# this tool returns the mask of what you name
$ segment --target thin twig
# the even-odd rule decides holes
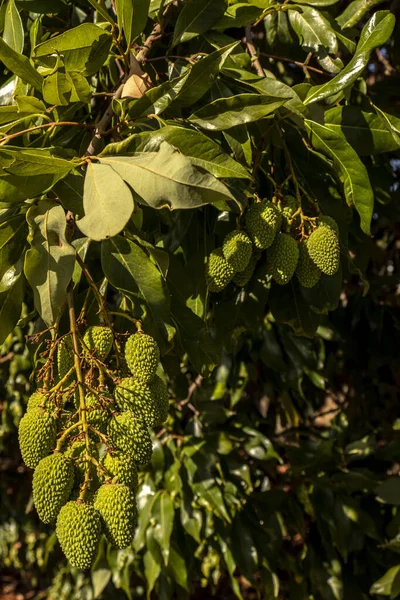
[[[265,74],[263,68],[259,59],[257,50],[252,40],[252,29],[250,24],[245,27],[245,41],[247,48],[252,60],[252,65],[259,76],[265,77]]]
[[[51,122],[49,123],[43,124],[31,127],[27,129],[11,134],[6,135],[0,139],[0,145],[2,145],[10,140],[22,135],[38,130],[58,127],[67,126],[74,126],[79,128],[88,129],[92,129],[96,126],[81,123],[73,122]]]
[[[310,66],[306,63],[287,58],[262,52],[260,52],[260,55],[264,57],[286,62],[291,63],[302,68],[306,67],[307,69],[329,77],[330,75],[320,69]]]

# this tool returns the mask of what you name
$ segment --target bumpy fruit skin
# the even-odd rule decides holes
[[[78,499],[80,492],[80,488],[84,481],[86,468],[85,441],[83,438],[72,443],[64,453],[65,457],[72,461],[74,473],[74,483],[70,494],[69,499],[74,500]],[[99,484],[99,479],[96,467],[93,463],[89,463],[89,468],[90,486],[87,492],[86,500],[91,501],[93,500],[94,494]],[[90,440],[90,455],[97,460],[99,459],[99,455],[97,447],[93,440]]]
[[[321,270],[315,264],[311,259],[308,252],[307,244],[304,243],[299,245],[299,249],[300,251],[298,264],[296,270],[296,275],[301,285],[306,288],[311,288],[315,286],[318,282],[320,278],[321,274]]]
[[[71,566],[82,569],[88,569],[91,565],[95,557],[101,536],[101,520],[100,515],[92,505],[76,501],[69,501],[61,510],[57,519],[56,534],[62,549]]]
[[[246,229],[256,247],[262,249],[266,249],[271,246],[277,234],[281,227],[282,221],[282,215],[276,207],[277,206],[266,200],[261,201],[263,202],[252,205],[248,211],[246,217]]]
[[[39,518],[45,523],[50,523],[56,519],[59,512],[68,499],[72,489],[74,479],[73,464],[62,454],[57,452],[42,459],[36,468],[33,477],[33,499]]]
[[[90,351],[96,350],[95,357],[102,361],[106,358],[111,350],[113,343],[113,333],[110,328],[102,326],[90,326],[86,331],[83,338],[84,343]]]
[[[136,492],[138,485],[138,474],[136,464],[132,457],[126,455],[121,453],[115,453],[111,454],[107,453],[103,462],[104,466],[113,478],[118,477],[118,483],[126,485],[134,492]]]
[[[156,421],[156,425],[159,425],[165,422],[168,417],[169,411],[169,395],[167,386],[164,382],[160,377],[156,375],[150,383],[149,385],[152,397],[156,407],[157,415]]]
[[[284,285],[288,283],[294,274],[299,258],[299,249],[296,240],[286,233],[279,233],[273,245],[267,254],[267,268],[269,273],[278,285]]]
[[[261,255],[261,251],[255,251],[252,256],[247,267],[243,271],[236,273],[233,279],[233,282],[240,287],[245,287],[250,280],[253,274],[258,261]]]
[[[282,229],[287,232],[289,232],[293,224],[294,223],[290,223],[290,222],[294,214],[297,210],[297,204],[296,199],[292,196],[286,196],[284,200],[278,202],[278,208],[282,215]]]
[[[217,248],[212,251],[208,258],[208,261],[206,267],[206,282],[208,289],[212,292],[220,292],[227,286],[235,274],[235,270],[227,261],[224,256],[222,248]]]
[[[324,226],[329,227],[334,230],[338,237],[339,235],[339,228],[337,223],[332,217],[325,215],[319,218],[319,223],[321,227]]]
[[[56,421],[54,417],[40,408],[34,408],[29,412],[27,412],[21,420],[19,426],[19,444],[23,460],[26,466],[35,469],[41,459],[48,455],[55,445],[57,429],[56,428]]]
[[[30,412],[32,409],[41,407],[42,408],[49,408],[49,404],[47,400],[47,396],[44,394],[39,390],[36,390],[30,397],[28,401],[27,407],[27,411],[25,412]]]
[[[152,444],[149,432],[145,423],[136,419],[134,413],[127,411],[111,419],[108,429],[108,435],[113,446],[118,450],[132,456],[136,463],[141,466],[144,466],[150,462],[152,453]]]
[[[85,396],[85,400],[87,412],[87,423],[92,426],[101,433],[105,433],[109,422],[109,415],[107,410],[103,404],[97,396],[91,393],[89,393]],[[97,435],[93,432],[89,432],[95,436],[97,440]]]
[[[70,336],[66,336],[61,339],[58,347],[57,354],[57,364],[59,379],[62,379],[70,370],[74,365],[74,358],[72,341]],[[74,372],[68,378],[65,384],[66,388],[74,379]]]
[[[224,257],[236,272],[245,270],[251,258],[253,246],[251,239],[244,231],[232,231],[225,237],[222,248]]]
[[[340,246],[337,234],[331,227],[325,226],[320,226],[311,234],[307,242],[307,246],[310,257],[325,275],[333,275],[337,273],[340,263]]]
[[[120,549],[125,548],[130,545],[133,539],[137,521],[137,511],[134,493],[128,486],[121,484],[104,484],[99,489],[96,495],[94,507],[100,514],[107,539],[115,546]]]
[[[127,410],[131,411],[137,419],[144,421],[150,427],[156,425],[159,417],[156,404],[151,393],[150,386],[146,383],[133,377],[128,377],[123,379],[116,387],[114,392],[116,404],[122,411]]]
[[[146,334],[137,333],[130,336],[126,342],[125,351],[125,357],[127,365],[132,374],[138,379],[145,382],[150,381],[155,374],[160,360],[160,352],[156,341],[150,336]]]

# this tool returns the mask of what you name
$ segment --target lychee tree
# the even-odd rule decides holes
[[[25,466],[33,470],[33,500],[40,519],[53,527],[70,566],[97,571],[116,548],[144,554],[138,571],[159,598],[191,593],[185,556],[201,559],[201,578],[218,586],[218,573],[227,572],[233,593],[241,599],[240,574],[267,598],[346,598],[336,590],[344,584],[328,549],[330,583],[305,574],[288,583],[298,557],[276,564],[271,551],[276,527],[296,529],[296,509],[290,505],[283,521],[278,515],[257,535],[249,525],[253,517],[264,526],[264,510],[277,508],[280,498],[254,499],[271,488],[264,482],[271,460],[278,470],[284,461],[273,447],[258,416],[255,426],[235,408],[252,386],[263,391],[266,384],[259,360],[292,390],[278,395],[285,426],[297,432],[285,447],[285,462],[297,464],[289,449],[300,441],[300,413],[291,396],[293,390],[306,402],[302,381],[308,376],[314,396],[327,387],[322,342],[332,339],[333,324],[352,294],[360,303],[369,292],[368,265],[374,251],[370,224],[386,215],[400,146],[400,122],[386,82],[396,75],[395,3],[325,0],[227,2],[222,0],[4,0],[0,9],[0,93],[3,101],[0,110],[0,343],[8,344],[17,331],[26,333],[32,366],[30,398],[19,424],[20,449]],[[315,483],[309,472],[294,488],[306,515],[299,527],[305,557],[309,527],[316,518],[310,499]],[[355,505],[318,488],[314,496],[351,520],[368,522],[368,510],[350,515]],[[327,438],[309,465],[299,450],[299,472],[319,466],[319,486],[325,475],[322,466],[334,451]],[[349,539],[339,538],[328,518],[317,529],[322,537],[328,533],[345,564]],[[372,593],[396,594],[396,572],[371,588]],[[248,557],[230,544],[251,528]],[[308,570],[322,572],[316,544],[308,553]],[[161,453],[163,477],[142,470],[150,463],[154,471]],[[246,455],[259,462],[251,476],[246,470]],[[197,392],[204,401],[203,410],[191,401]],[[366,590],[384,573],[375,570]],[[129,575],[120,585],[130,595]],[[319,437],[311,426],[310,446]],[[364,534],[375,539],[369,521]],[[283,352],[292,358],[287,371]]]

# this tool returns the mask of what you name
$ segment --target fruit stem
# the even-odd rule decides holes
[[[111,321],[102,296],[93,279],[86,265],[77,252],[76,259],[83,272],[85,276],[89,286],[92,290],[99,306],[100,312],[100,321],[103,321],[107,327],[108,327],[112,330]],[[113,336],[113,344],[115,351],[115,356],[118,369],[121,365],[120,357],[121,349],[117,339]]]
[[[79,421],[75,423],[71,426],[66,429],[61,436],[58,441],[55,450],[55,452],[59,452],[61,449],[63,443],[70,433],[76,428],[82,425],[82,421],[79,420]]]
[[[90,447],[89,434],[86,411],[84,384],[84,379],[81,367],[77,327],[76,326],[76,318],[73,297],[72,287],[70,287],[67,293],[67,297],[71,334],[72,334],[74,358],[74,364],[78,383],[79,397],[79,420],[81,423],[81,429],[85,437],[85,456],[86,460],[84,481],[81,487],[79,498],[83,501],[89,484],[90,474],[89,468],[90,456]]]
[[[62,379],[52,388],[48,391],[48,395],[52,395],[56,392],[61,388],[62,388],[65,383],[75,370],[75,366],[72,366],[70,369]]]
[[[127,319],[134,323],[138,331],[139,332],[143,332],[142,325],[141,321],[132,317],[127,314],[123,312],[114,311],[110,311],[109,314],[122,317]]]

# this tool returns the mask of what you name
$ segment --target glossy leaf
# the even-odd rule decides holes
[[[378,580],[371,586],[370,593],[375,595],[376,594],[387,596],[389,596],[392,598],[396,598],[400,593],[400,564],[392,567]]]
[[[225,178],[250,178],[248,171],[238,162],[233,159],[222,149],[220,145],[201,132],[191,129],[174,126],[168,126],[151,133],[145,132],[133,135],[120,142],[108,145],[102,155],[103,156],[143,152],[151,152],[159,149],[162,142],[166,141],[172,146],[176,148],[185,156],[190,157],[193,164],[206,170],[216,177]]]
[[[156,582],[161,572],[161,562],[159,559],[158,555],[154,550],[154,546],[156,546],[153,529],[148,528],[146,534],[146,547],[148,548],[143,556],[144,572],[147,583],[147,599],[150,600],[151,594],[154,588]]]
[[[268,116],[275,111],[286,102],[287,98],[283,99],[278,97],[255,94],[240,94],[230,98],[224,98],[216,100],[200,109],[191,115],[189,119],[194,123],[205,129],[212,131],[225,130],[240,125],[259,120]]]
[[[24,215],[20,216],[14,216],[0,224],[0,282],[4,275],[4,274],[16,264],[23,253],[23,250],[26,244],[27,230],[28,229],[25,217]]]
[[[400,477],[391,477],[387,479],[375,489],[375,493],[380,501],[386,503],[398,506],[400,505]]]
[[[162,275],[144,250],[134,243],[120,236],[117,236],[102,242],[102,267],[105,275],[110,283],[123,293],[129,296],[136,296],[139,292],[148,307],[150,322],[154,329],[158,342],[164,350],[169,344],[169,329],[165,326],[170,324],[169,306],[170,300]]]
[[[386,120],[379,114],[363,111],[357,107],[353,106],[339,106],[326,111],[324,116],[325,120],[325,125],[331,130],[342,134],[360,156],[372,155],[397,150],[400,146],[400,139],[397,141],[389,127],[392,127],[400,131],[400,119],[389,114],[385,113]]]
[[[306,4],[312,6],[314,6],[319,8],[323,8],[334,5],[335,4],[339,2],[339,0],[296,0],[296,3],[301,5]]]
[[[203,33],[212,28],[213,25],[221,18],[225,11],[226,5],[224,0],[188,0],[183,6],[175,25],[173,41],[173,47],[181,42],[186,42]]]
[[[157,87],[152,88],[145,93],[141,98],[129,102],[126,109],[129,117],[134,118],[142,115],[153,114],[160,115],[167,109],[177,96],[189,74],[189,72],[163,83]]]
[[[170,550],[170,540],[173,528],[174,518],[174,507],[173,502],[170,496],[167,492],[162,492],[157,498],[153,505],[152,515],[155,521],[154,533],[154,537],[159,544],[165,565],[168,565]]]
[[[44,61],[46,57],[48,64],[55,63],[54,54],[61,55],[66,71],[78,71],[86,75],[94,74],[102,65],[106,59],[108,54],[111,42],[111,35],[93,23],[83,23],[83,24],[69,30],[38,45],[35,49],[35,57]]]
[[[163,142],[158,152],[150,152],[140,155],[129,157],[114,156],[100,158],[102,164],[108,165],[122,177],[133,189],[138,196],[139,202],[159,209],[168,206],[171,210],[195,208],[209,203],[224,202],[233,198],[227,187],[211,175],[203,174],[194,167],[189,159],[176,151],[167,142]]]
[[[353,0],[346,7],[342,14],[339,15],[336,20],[342,29],[353,27],[358,24],[367,13],[375,6],[382,3],[384,0]]]
[[[12,49],[1,37],[0,40],[0,59],[9,70],[14,74],[19,77],[25,82],[31,85],[40,92],[42,87],[43,78],[32,65],[28,58]]]
[[[207,56],[197,61],[192,67],[179,92],[175,101],[179,106],[185,107],[190,106],[202,98],[210,88],[214,80],[216,75],[222,68],[227,58],[237,46],[238,42],[233,43],[211,53]]]
[[[15,0],[8,0],[5,13],[3,36],[3,40],[17,53],[22,54],[24,43],[24,30],[21,17],[15,3]]]
[[[337,53],[338,45],[336,35],[329,23],[320,12],[309,6],[302,6],[302,11],[292,10],[288,11],[289,21],[294,30],[298,36],[301,45],[305,51],[314,53],[320,65],[329,72],[337,73],[343,65],[341,61],[333,58],[328,55]]]
[[[150,4],[150,0],[116,0],[116,9],[119,22],[123,29],[126,41],[128,45],[135,40],[138,35],[140,35],[146,26]]]
[[[368,235],[370,234],[370,225],[373,211],[374,201],[374,197],[366,168],[354,150],[344,137],[324,126],[314,122],[306,120],[305,124],[309,134],[312,146],[326,156],[332,159],[335,167],[339,173],[344,186],[344,191],[347,202],[349,206],[354,206],[360,215],[361,225],[362,230]]]
[[[259,7],[249,3],[238,2],[229,6],[225,12],[225,15],[214,25],[214,29],[221,30],[228,29],[234,27],[236,28],[255,23],[261,16],[264,11]]]
[[[15,327],[21,315],[22,306],[24,298],[24,293],[25,285],[24,278],[18,265],[12,267],[3,277],[3,279],[0,283],[0,343],[2,344]],[[3,292],[3,282],[6,277],[8,281]]]
[[[36,309],[48,327],[52,326],[65,302],[67,288],[73,273],[75,261],[75,251],[65,237],[66,225],[65,214],[62,207],[48,200],[44,200],[37,206],[33,206],[28,210],[27,219],[32,230],[31,247],[26,253],[24,269],[28,281],[33,290]]]
[[[320,85],[311,88],[304,102],[306,104],[316,102],[340,92],[355,81],[365,68],[369,60],[372,51],[386,42],[393,32],[395,21],[395,16],[388,11],[377,11],[366,24],[363,29],[354,55],[352,59],[341,72],[330,81]]]
[[[115,236],[125,227],[133,211],[134,205],[131,192],[118,173],[106,164],[89,162],[86,173],[83,194],[83,202],[84,216],[77,221],[77,225],[84,235],[94,240],[99,241]]]

